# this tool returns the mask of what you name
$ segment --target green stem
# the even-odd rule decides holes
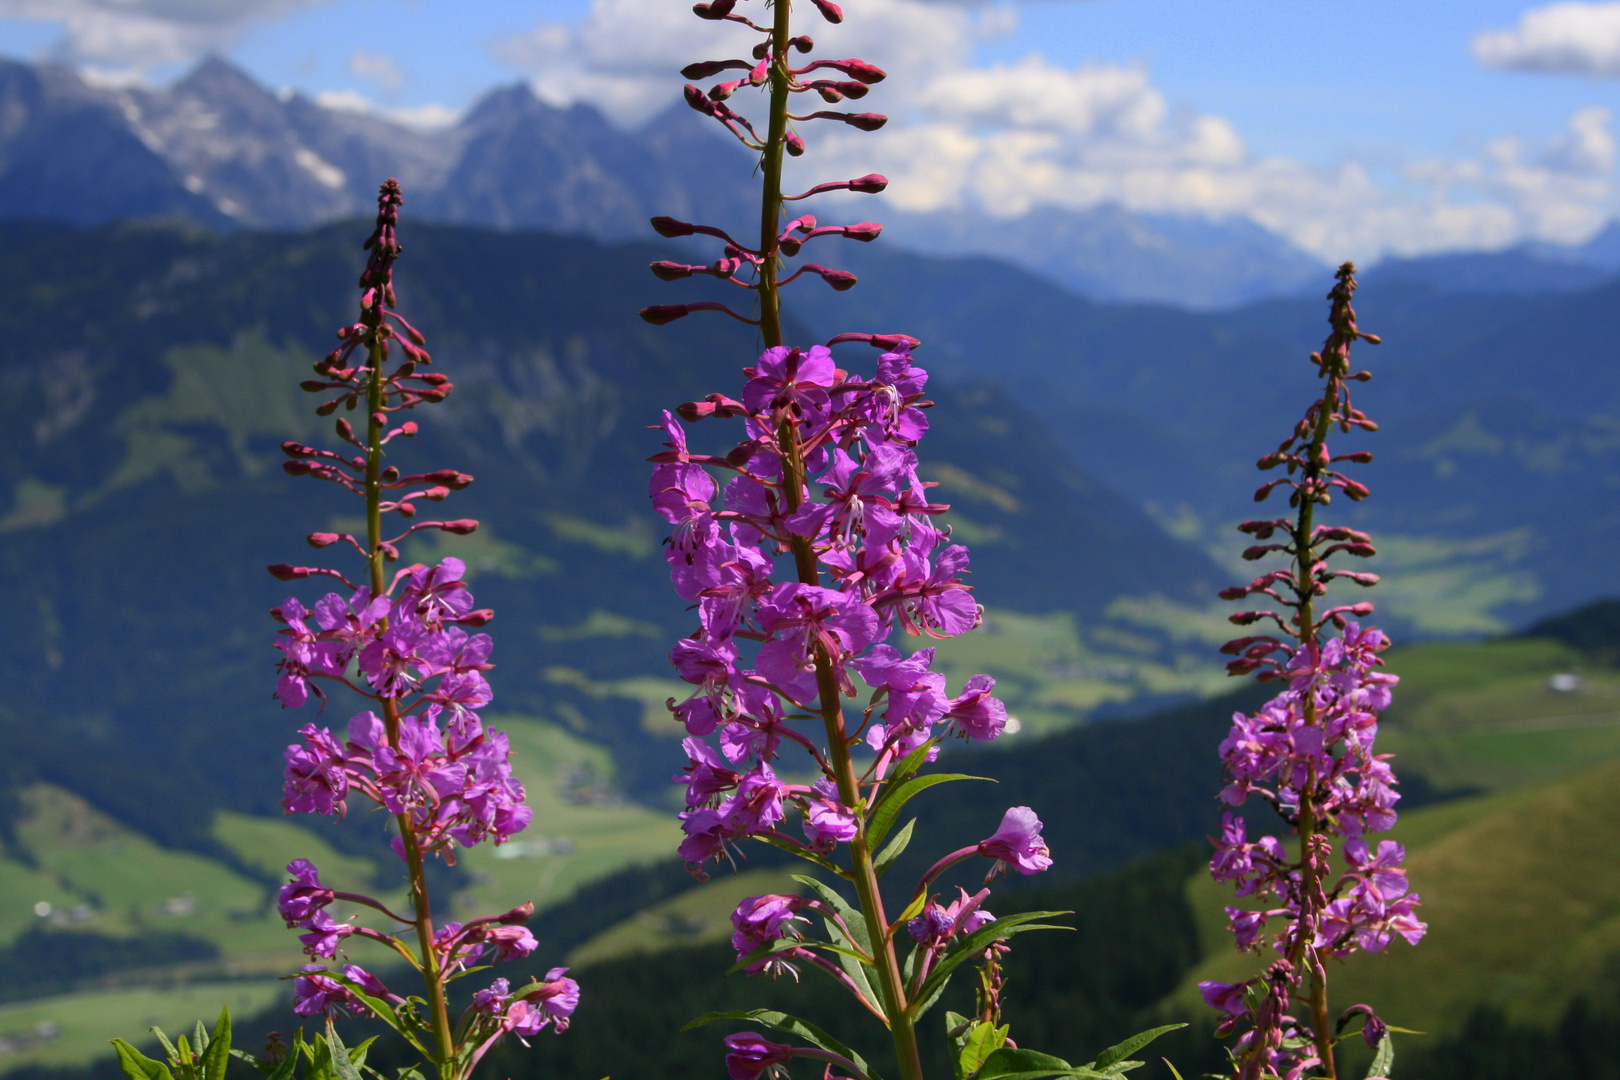
[[[781,183],[788,120],[789,78],[790,0],[773,0],[774,16],[772,35],[773,62],[769,72],[770,110],[763,162],[763,195],[761,205],[760,266],[758,284],[761,334],[767,347],[778,347],[783,344],[780,317],[781,306],[778,279],[780,256],[777,240],[780,231],[782,202]]]
[[[872,948],[882,1006],[895,1047],[903,1080],[922,1080],[922,1068],[913,1019],[883,904],[873,856],[867,839],[865,815],[856,813],[856,834],[849,843],[853,878]],[[833,776],[843,805],[853,808],[860,806],[861,789],[850,751],[850,739],[845,725],[839,688],[832,661],[823,647],[815,649],[816,680]],[[795,426],[785,417],[779,428],[779,441],[784,450],[784,485],[789,514],[799,507],[806,474]],[[796,536],[792,544],[799,581],[816,587],[821,581],[810,539]]]
[[[767,348],[783,346],[779,284],[780,253],[777,241],[781,225],[781,181],[788,119],[790,14],[790,0],[773,0],[772,63],[770,70],[770,115],[762,168],[763,180],[760,226],[759,314],[762,338]],[[899,965],[882,902],[874,861],[868,843],[864,816],[857,814],[857,835],[849,842],[853,877],[878,973],[878,988],[904,1080],[923,1080],[920,1056]],[[818,646],[815,657],[816,677],[831,766],[843,805],[853,808],[860,806],[860,785],[850,752],[837,680],[830,657]],[[796,427],[785,417],[777,434],[784,457],[784,490],[789,514],[800,506],[806,475]],[[799,582],[819,586],[820,577],[815,555],[808,538],[795,537],[792,545]]]
[[[1338,397],[1339,378],[1330,373],[1307,451],[1304,473],[1306,495],[1302,497],[1293,538],[1296,560],[1294,589],[1298,603],[1296,618],[1302,648],[1311,649],[1318,638],[1314,627],[1315,553],[1313,540],[1315,495],[1322,471],[1320,456]],[[1314,926],[1319,900],[1323,899],[1321,882],[1327,868],[1319,863],[1313,849],[1318,819],[1313,795],[1317,780],[1313,767],[1301,792],[1298,829],[1301,847],[1302,871],[1301,922]],[[1288,959],[1298,968],[1302,962],[1308,962],[1310,977],[1309,1001],[1313,1019],[1313,1035],[1323,1074],[1328,1080],[1337,1080],[1335,1057],[1328,1024],[1326,972],[1312,944],[1302,937],[1291,946]],[[1307,695],[1303,702],[1304,723],[1308,726],[1318,726],[1319,718],[1314,695]]]
[[[454,1048],[441,971],[434,947],[434,928],[424,869],[424,859],[407,813],[395,816],[402,839],[416,918],[416,926],[433,1035],[434,1062],[442,1080],[455,1080]],[[368,346],[369,381],[367,395],[367,459],[365,491],[367,519],[370,585],[373,596],[382,594],[386,587],[380,511],[384,391],[384,354],[376,326],[372,326]],[[389,697],[381,703],[390,744],[399,745],[400,723],[397,700]],[[381,323],[381,298],[376,309],[377,321]]]

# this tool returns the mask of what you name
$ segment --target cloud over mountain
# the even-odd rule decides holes
[[[1527,11],[1513,29],[1487,31],[1476,36],[1471,44],[1475,57],[1486,66],[1558,74],[1572,74],[1601,77],[1620,77],[1620,2],[1591,3],[1560,2]]]
[[[0,18],[50,22],[62,27],[61,58],[125,74],[164,64],[188,61],[233,42],[252,23],[279,17],[325,2],[321,0],[0,0]]]
[[[900,209],[917,213],[965,212],[1011,220],[1043,207],[1079,212],[1114,204],[1135,212],[1253,221],[1327,260],[1507,245],[1530,238],[1573,243],[1594,234],[1620,205],[1611,119],[1605,110],[1578,109],[1563,130],[1536,139],[1498,138],[1474,155],[1406,163],[1391,183],[1355,157],[1324,166],[1254,150],[1228,118],[1170,101],[1145,64],[1090,63],[1066,67],[1036,52],[986,65],[976,57],[1018,26],[1018,6],[920,0],[864,0],[860,11],[840,26],[810,26],[822,54],[881,56],[891,76],[862,105],[891,115],[891,124],[876,137],[815,125],[804,133],[816,151],[808,161],[817,179],[878,169],[894,180],[885,198]],[[596,0],[578,22],[546,21],[495,46],[497,59],[529,72],[539,95],[555,105],[588,101],[630,126],[676,100],[679,67],[694,60],[740,54],[753,42],[746,30],[693,20],[682,5],[659,0]],[[1612,16],[1615,55],[1620,57],[1620,4],[1563,4],[1531,13],[1517,33],[1540,41],[1547,18],[1588,20],[1582,39],[1601,52],[1601,29]],[[741,93],[731,102],[746,111],[750,104]]]

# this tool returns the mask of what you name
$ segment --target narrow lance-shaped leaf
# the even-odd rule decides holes
[[[201,1070],[204,1080],[224,1080],[229,1059],[232,1039],[232,1027],[228,1007],[223,1009],[213,1029],[212,1035],[206,1038],[206,1048],[202,1055]]]
[[[1133,1036],[1105,1050],[1090,1064],[1093,1069],[1106,1070],[1166,1033],[1187,1027],[1187,1023],[1176,1023],[1153,1028]]]
[[[121,1039],[113,1039],[111,1042],[118,1056],[121,1069],[130,1080],[173,1080],[172,1074],[166,1065],[143,1055],[132,1045]]]
[[[909,820],[874,859],[874,871],[878,876],[882,877],[906,849],[912,837],[916,819]]]
[[[910,799],[930,787],[943,783],[960,780],[983,780],[987,778],[963,774],[932,774],[911,778],[885,794],[879,803],[867,827],[867,841],[872,848],[880,845],[897,818],[901,810]]]

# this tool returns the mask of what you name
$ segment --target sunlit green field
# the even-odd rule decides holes
[[[277,978],[305,961],[295,936],[274,912],[274,888],[205,856],[162,848],[58,788],[39,784],[23,793],[25,812],[15,834],[20,849],[0,856],[0,944],[9,943],[29,927],[125,936],[165,930],[203,939],[218,949],[218,957],[111,976],[122,987],[19,1005],[0,1012],[0,1073],[28,1064],[79,1064],[105,1053],[108,1038],[139,1039],[153,1023],[171,1027],[214,1016],[225,1002],[237,1013],[262,1008],[287,991]],[[536,824],[502,848],[482,847],[462,854],[473,885],[452,899],[450,917],[497,912],[531,899],[541,908],[561,901],[582,884],[630,865],[666,858],[680,840],[674,817],[613,796],[613,764],[605,751],[550,725],[520,717],[491,717],[491,724],[507,731],[514,750],[514,770],[528,789]],[[223,812],[215,820],[214,836],[248,868],[279,878],[287,861],[298,856],[315,860],[326,882],[340,889],[369,891],[397,904],[403,901],[397,884],[375,889],[379,868],[369,861],[340,853],[292,819],[268,819]],[[49,1039],[37,1034],[41,1023],[51,1025]]]

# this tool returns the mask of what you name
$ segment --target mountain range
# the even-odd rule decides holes
[[[136,218],[181,219],[213,228],[302,228],[367,213],[375,185],[385,175],[401,179],[418,219],[504,228],[538,228],[612,240],[647,236],[646,218],[659,213],[689,219],[741,204],[749,175],[746,152],[678,103],[632,132],[620,129],[587,104],[558,107],[542,102],[523,83],[492,89],[447,129],[423,130],[353,110],[325,106],[299,92],[274,93],[222,58],[212,57],[168,87],[95,86],[66,66],[0,60],[0,218],[91,224]],[[1220,307],[1307,290],[1323,268],[1320,261],[1246,219],[1139,213],[1105,205],[1079,211],[1046,207],[1014,220],[975,210],[883,214],[896,244],[919,253],[992,255],[1096,300],[1158,302],[1196,308]],[[1580,248],[1528,247],[1513,253],[1517,279],[1576,281],[1614,268],[1614,235]]]

